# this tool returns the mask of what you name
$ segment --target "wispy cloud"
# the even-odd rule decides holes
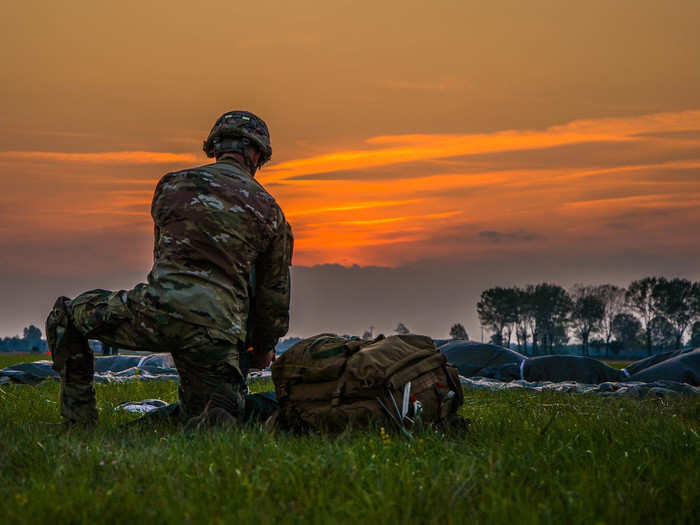
[[[478,232],[479,238],[495,243],[508,242],[523,241],[530,242],[544,238],[542,236],[532,232],[521,230],[510,232],[503,232],[488,230]]]
[[[119,151],[86,153],[31,151],[5,151],[0,153],[0,160],[17,160],[21,161],[30,160],[66,163],[109,164],[161,164],[192,163],[198,160],[197,156],[190,154],[144,151]]]
[[[331,206],[307,209],[303,209],[295,211],[293,210],[287,213],[287,217],[297,217],[309,215],[327,214],[337,212],[343,212],[363,210],[393,206],[413,204],[417,202],[417,199],[409,199],[407,200],[390,200],[386,201],[382,200],[361,202],[352,202],[340,204],[335,206]]]
[[[700,128],[700,111],[687,111],[676,113],[664,113],[631,118],[581,120],[541,130],[509,130],[495,133],[451,135],[436,134],[389,135],[370,138],[366,142],[368,147],[334,152],[316,156],[283,162],[270,167],[262,175],[263,180],[273,182],[310,174],[317,174],[345,170],[356,170],[436,159],[501,152],[523,151],[576,144],[603,142],[608,143],[631,143],[644,140],[652,134],[668,134],[676,131]],[[692,140],[683,135],[682,140]]]

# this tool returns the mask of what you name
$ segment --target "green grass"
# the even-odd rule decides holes
[[[121,401],[151,398],[176,399],[176,384],[163,382],[138,382],[97,386],[101,422],[94,431],[60,426],[57,403],[58,383],[46,382],[37,387],[0,385],[0,523],[274,523],[554,523],[692,523],[700,511],[700,398],[628,400],[565,394],[523,392],[467,392],[463,414],[474,421],[470,434],[448,438],[424,431],[411,442],[395,436],[382,437],[379,429],[349,432],[338,437],[270,434],[255,426],[185,436],[179,428],[163,424],[146,428],[120,426],[136,416],[111,410]],[[271,388],[269,381],[258,388]]]
[[[617,369],[621,369],[626,367],[635,361],[623,360],[601,360],[607,365]]]
[[[0,353],[0,368],[4,368],[16,364],[26,362],[30,362],[42,360],[51,360],[51,356],[46,353],[8,353]]]

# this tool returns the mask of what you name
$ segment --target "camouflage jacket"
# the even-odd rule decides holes
[[[273,197],[234,159],[224,159],[214,164],[167,174],[159,181],[152,203],[152,215],[155,225],[154,266],[148,277],[149,287],[148,300],[156,310],[190,323],[220,330],[230,339],[252,344],[256,348],[271,349],[288,330],[290,290],[289,267],[291,263],[293,240],[290,227]]]

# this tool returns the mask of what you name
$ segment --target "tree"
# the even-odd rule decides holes
[[[599,330],[605,343],[606,355],[609,356],[610,348],[610,344],[613,337],[613,321],[617,315],[624,312],[626,307],[625,298],[625,289],[609,284],[604,284],[596,287],[596,295],[601,298],[604,304],[604,314],[600,324]]]
[[[694,292],[698,289],[687,279],[676,278],[669,280],[663,277],[657,280],[652,292],[652,299],[655,310],[669,322],[673,329],[674,337],[673,349],[681,349],[684,335],[694,316],[695,301]]]
[[[589,341],[589,348],[593,349],[598,356],[602,355],[602,350],[607,347],[606,343],[603,339],[597,338],[591,338]]]
[[[537,352],[538,340],[544,353],[552,353],[553,348],[568,342],[567,330],[569,322],[569,317],[572,307],[572,300],[568,293],[561,286],[548,283],[541,283],[534,287],[532,295],[532,307],[535,320],[535,329],[533,333],[533,353]]]
[[[450,337],[455,340],[459,340],[470,341],[466,330],[461,323],[457,323],[451,326],[450,333]]]
[[[576,335],[581,341],[582,345],[582,352],[584,356],[589,356],[589,338],[592,333],[598,330],[605,314],[605,303],[597,294],[597,288],[590,286],[576,285],[572,291],[573,301],[570,320]]]
[[[670,321],[666,318],[664,316],[658,315],[651,320],[649,324],[652,343],[652,349],[659,351],[664,351],[674,347],[676,340],[676,332],[674,327]]]
[[[700,347],[700,321],[697,321],[692,324],[691,331],[690,344],[692,348],[696,348]]]
[[[645,335],[646,344],[648,355],[651,355],[652,349],[652,337],[650,323],[657,313],[655,307],[653,297],[653,291],[659,279],[655,277],[648,277],[632,282],[629,286],[625,295],[627,306],[636,313],[640,318]]]
[[[399,322],[395,330],[394,331],[399,335],[406,335],[410,334],[410,331],[403,323]]]
[[[27,342],[33,346],[41,343],[42,333],[40,329],[33,325],[28,326],[30,327],[25,327],[23,331],[23,337]]]
[[[623,348],[629,349],[635,346],[642,327],[640,322],[634,315],[627,313],[620,313],[615,316],[612,323],[612,328],[615,339],[620,345]]]
[[[517,314],[518,295],[515,288],[494,287],[483,291],[477,304],[477,311],[481,324],[487,326],[493,333],[492,340],[496,344],[502,345],[510,343],[510,338],[512,330],[507,331],[509,341],[505,342],[503,337],[507,327],[515,323]]]
[[[529,334],[532,334],[533,340],[533,354],[537,348],[536,327],[536,321],[535,310],[533,300],[535,289],[535,285],[528,285],[523,289],[517,288],[518,297],[517,302],[516,325],[516,336],[520,349],[523,353],[527,353],[527,347],[529,338]]]

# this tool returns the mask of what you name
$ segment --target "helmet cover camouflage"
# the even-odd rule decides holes
[[[215,123],[209,135],[203,144],[203,149],[208,157],[216,157],[227,152],[241,153],[248,163],[252,164],[245,151],[247,146],[252,144],[259,150],[261,154],[257,165],[249,165],[253,172],[271,158],[272,150],[270,144],[270,138],[268,129],[264,121],[252,113],[245,111],[231,111],[222,115]]]

